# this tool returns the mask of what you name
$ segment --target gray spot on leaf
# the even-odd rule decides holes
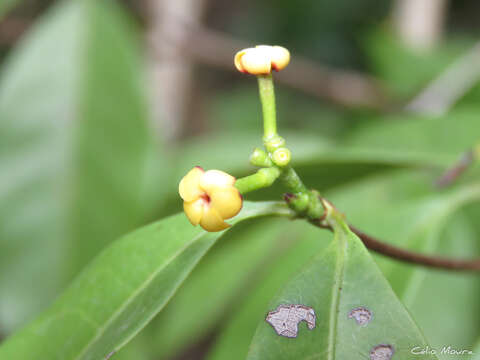
[[[392,357],[394,353],[394,348],[390,345],[386,345],[382,344],[376,346],[371,350],[370,355],[370,359],[373,360],[390,360]]]
[[[361,326],[365,326],[366,325],[370,322],[372,318],[372,314],[371,311],[364,307],[359,307],[350,311],[349,315],[348,313],[348,318],[351,318],[355,319],[356,323]]]
[[[290,304],[292,305],[279,305],[274,312],[273,310],[267,314],[266,320],[274,329],[278,335],[290,338],[295,338],[298,334],[298,325],[300,321],[305,321],[309,330],[313,330],[315,328],[316,316],[314,311],[311,307],[300,305]]]

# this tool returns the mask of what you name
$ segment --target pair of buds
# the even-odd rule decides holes
[[[242,207],[243,199],[240,193],[234,185],[236,180],[233,176],[218,170],[205,171],[197,165],[179,183],[179,193],[184,202],[184,212],[193,226],[199,225],[207,231],[214,232],[223,230],[231,226],[223,220],[233,217],[239,213]],[[266,75],[271,74],[272,69],[278,71],[284,69],[290,61],[290,54],[288,50],[280,46],[259,45],[254,48],[250,48],[239,51],[235,56],[234,61],[236,67],[240,72],[255,75]],[[274,156],[275,163],[279,166],[287,165],[291,157],[287,148],[281,151],[277,151]]]

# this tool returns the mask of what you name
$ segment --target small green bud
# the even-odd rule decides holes
[[[255,148],[254,151],[250,157],[250,163],[255,166],[262,167],[271,167],[273,164],[268,155],[266,152],[258,148]]]
[[[291,157],[291,153],[289,149],[282,147],[275,150],[272,155],[272,159],[275,164],[280,167],[284,167],[288,165],[290,163]]]
[[[285,144],[285,140],[281,137],[277,135],[276,135],[266,139],[264,137],[264,144],[267,150],[271,153],[272,153],[277,149],[283,147]]]

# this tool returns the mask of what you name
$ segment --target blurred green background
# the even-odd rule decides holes
[[[78,272],[110,242],[135,228],[181,210],[176,184],[193,165],[225,170],[239,177],[255,171],[247,162],[252,149],[261,145],[261,114],[255,79],[234,71],[232,55],[246,45],[275,44],[286,46],[292,53],[292,64],[277,76],[277,102],[280,132],[292,149],[294,165],[307,184],[325,193],[355,225],[398,245],[425,252],[464,257],[479,254],[480,208],[468,199],[457,200],[432,185],[437,177],[480,139],[480,53],[478,46],[480,3],[466,0],[326,1],[222,1],[218,0],[84,1],[0,0],[0,341],[44,310]],[[202,261],[165,310],[115,358],[122,359],[243,359],[265,305],[286,279],[329,243],[331,235],[300,223],[272,220],[251,222],[230,231]],[[379,265],[434,347],[450,346],[471,349],[480,341],[479,276],[422,269],[378,257]],[[248,200],[281,199],[282,189],[278,186],[246,196]],[[460,189],[476,183],[480,171],[475,164],[454,187]]]

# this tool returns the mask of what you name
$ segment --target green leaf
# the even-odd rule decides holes
[[[479,141],[480,123],[477,116],[478,108],[465,106],[457,109],[442,117],[397,115],[386,118],[381,118],[351,133],[340,146],[350,149],[384,156],[388,159],[401,159],[424,160],[423,164],[440,165],[449,166],[453,161],[457,160],[460,155]]]
[[[474,354],[471,356],[470,360],[480,360],[480,340],[479,340],[473,350],[472,350]]]
[[[261,320],[250,348],[248,359],[305,359],[309,358],[326,359],[375,358],[370,355],[378,345],[391,346],[395,354],[394,359],[412,359],[411,349],[417,346],[426,347],[426,342],[410,315],[397,298],[361,241],[350,231],[338,214],[333,209],[326,218],[335,229],[334,244],[324,253],[319,255],[300,273],[293,278],[289,283],[272,301],[268,310],[273,311],[280,305],[291,304],[307,306],[313,308],[316,314],[316,327],[310,331],[303,325],[299,326],[298,336],[294,338],[279,336],[265,320]],[[362,326],[350,315],[358,308],[367,309],[370,313],[370,320]],[[418,359],[435,359],[435,356],[419,355]],[[386,359],[378,355],[377,359]]]
[[[299,227],[299,222],[287,222],[282,219],[261,220],[263,221],[247,226],[235,227],[224,236],[219,244],[212,249],[182,286],[173,299],[149,327],[152,338],[156,356],[160,358],[168,358],[212,331],[248,294],[249,290],[266,274],[271,259],[279,256],[292,247],[296,239],[296,233]]]
[[[368,57],[372,64],[372,68],[388,87],[396,96],[406,98],[417,92],[430,81],[441,73],[448,66],[472,46],[473,41],[468,41],[457,39],[448,39],[448,41],[443,41],[441,45],[430,51],[416,51],[403,44],[400,38],[389,29],[382,27],[380,31],[377,29],[369,34],[365,42]]]
[[[19,1],[20,0],[2,0],[0,3],[0,19],[2,19],[8,11],[16,5]]]
[[[429,177],[414,171],[402,172],[385,175],[363,181],[336,191],[328,196],[341,210],[346,212],[351,223],[365,231],[397,246],[419,252],[461,258],[469,258],[480,252],[477,237],[472,228],[473,223],[469,221],[459,209],[467,204],[478,200],[480,196],[480,189],[478,185],[464,186],[441,192],[431,187]],[[467,348],[480,331],[480,325],[477,320],[480,312],[476,302],[480,289],[480,280],[471,274],[459,272],[453,273],[406,264],[380,255],[377,259],[380,266],[395,292],[409,310],[430,341],[430,345],[439,351],[446,343],[455,348]],[[442,359],[446,355],[437,355]]]
[[[247,356],[250,343],[254,335],[259,319],[265,316],[265,311],[273,295],[281,289],[293,275],[299,272],[311,259],[313,255],[325,250],[331,242],[332,238],[330,233],[311,226],[303,222],[295,222],[289,225],[295,233],[295,244],[286,252],[272,259],[272,264],[265,269],[266,275],[258,279],[258,283],[252,288],[241,304],[235,304],[235,307],[219,326],[218,338],[208,355],[208,360],[220,360],[228,358],[230,360],[244,360]]]
[[[15,360],[34,358],[66,360],[85,360],[102,359],[110,353],[119,349],[139,332],[165,305],[201,258],[223,233],[208,233],[199,228],[190,225],[184,214],[178,214],[138,230],[114,243],[104,251],[82,272],[53,306],[41,315],[38,319],[5,342],[0,348],[0,358]],[[268,215],[291,216],[291,212],[284,204],[272,203],[245,203],[241,213],[233,220],[234,224],[249,218]]]
[[[113,1],[61,1],[38,22],[14,51],[4,66],[0,82],[0,174],[0,287],[0,322],[9,330],[17,327],[51,302],[66,282],[110,241],[143,223],[144,207],[141,201],[143,192],[145,163],[153,147],[148,123],[139,52],[135,45],[134,32]]]
[[[480,332],[478,297],[480,293],[480,282],[477,275],[471,273],[442,271],[417,267],[414,276],[398,267],[391,267],[391,271],[397,271],[410,279],[407,288],[397,287],[403,290],[402,293],[397,292],[430,341],[430,345],[437,350],[439,359],[451,359],[459,356],[453,356],[441,353],[442,348],[450,346],[455,349],[471,349],[471,345]],[[478,254],[478,239],[465,217],[461,212],[445,220],[443,225],[435,225],[430,231],[430,235],[425,237],[436,245],[435,254],[458,258],[470,258]],[[396,291],[397,284],[403,282],[397,280],[391,283]],[[395,277],[390,271],[390,278],[398,278],[398,272]],[[443,236],[438,232],[444,232]]]

